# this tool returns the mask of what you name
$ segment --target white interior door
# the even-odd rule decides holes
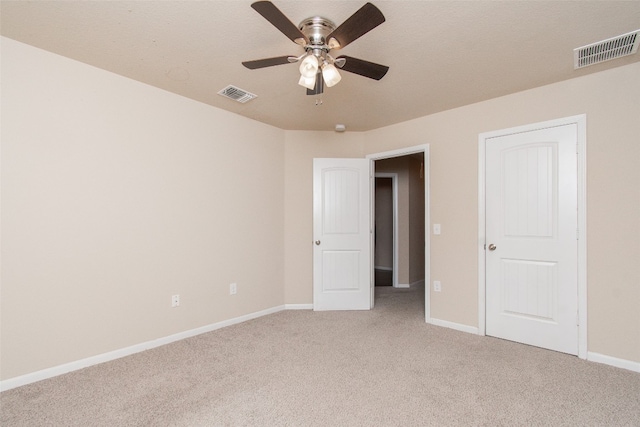
[[[314,310],[367,310],[371,308],[371,263],[370,240],[371,231],[370,216],[370,161],[366,159],[314,159],[314,281]]]
[[[558,126],[486,139],[486,334],[497,337],[572,354],[578,354],[578,293],[577,234],[578,230],[577,195],[577,124]]]

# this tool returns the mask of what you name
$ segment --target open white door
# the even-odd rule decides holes
[[[578,354],[578,268],[577,147],[577,124],[569,124],[490,138],[486,142],[486,334],[502,338],[571,354]]]
[[[366,159],[314,159],[314,285],[314,310],[368,310],[371,306],[370,204],[370,161]]]

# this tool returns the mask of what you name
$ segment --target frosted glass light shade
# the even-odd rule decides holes
[[[327,87],[331,87],[338,83],[341,79],[341,76],[338,71],[336,67],[332,64],[327,64],[323,66],[322,72],[325,83]]]
[[[316,75],[315,73],[312,77],[308,78],[304,76],[301,75],[300,79],[298,83],[300,85],[312,90],[314,89],[316,81]]]
[[[314,77],[317,72],[319,64],[318,63],[318,59],[313,55],[307,55],[300,65],[299,69],[302,76],[309,78]]]

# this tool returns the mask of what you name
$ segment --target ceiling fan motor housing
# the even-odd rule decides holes
[[[299,25],[299,30],[309,39],[309,44],[305,46],[305,50],[309,51],[313,51],[314,55],[321,56],[330,50],[327,44],[326,37],[335,30],[336,26],[333,22],[323,17],[316,16],[303,20]]]

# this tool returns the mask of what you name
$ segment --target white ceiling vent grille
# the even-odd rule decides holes
[[[640,39],[640,29],[636,31],[578,48],[574,49],[574,69],[582,68],[591,65],[629,55],[637,52]]]
[[[245,103],[257,97],[257,95],[251,93],[237,87],[230,85],[218,92],[218,94],[232,99],[241,103]]]

